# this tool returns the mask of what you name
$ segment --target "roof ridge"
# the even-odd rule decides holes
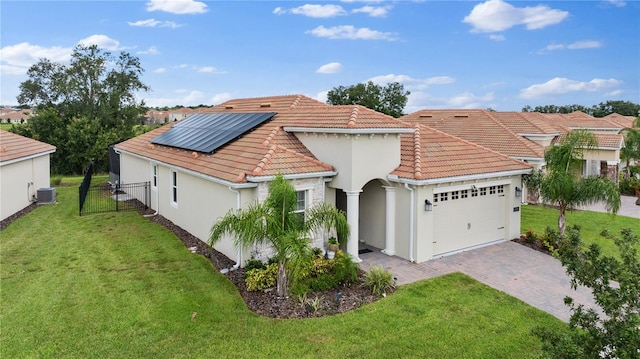
[[[358,116],[359,113],[358,108],[357,106],[354,106],[348,121],[347,124],[347,128],[352,128],[356,127],[356,120]]]
[[[269,146],[275,137],[282,128],[281,126],[277,126],[273,128],[273,129],[269,134],[263,143],[264,146]]]
[[[259,162],[252,172],[252,175],[257,176],[262,175],[263,171],[266,166],[270,161],[275,153],[278,146],[276,145],[272,145]]]
[[[414,150],[414,177],[419,180],[422,179],[422,168],[421,164],[422,160],[421,149],[421,139],[420,124],[415,124],[415,130],[413,134]]]

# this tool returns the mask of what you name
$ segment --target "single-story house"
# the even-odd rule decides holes
[[[325,202],[345,211],[351,230],[351,238],[343,247],[357,262],[360,249],[365,246],[417,262],[476,247],[512,239],[520,236],[521,175],[531,172],[532,166],[490,149],[426,126],[405,122],[358,105],[330,106],[301,95],[291,95],[231,100],[176,123],[172,123],[116,145],[115,149],[120,156],[120,182],[127,183],[150,181],[152,189],[151,208],[202,240],[207,241],[212,224],[230,210],[238,209],[266,198],[270,181],[279,173],[289,180],[298,192],[299,208],[301,212],[317,203]],[[229,237],[216,244],[216,249],[240,263],[257,253],[249,251],[240,253]],[[318,233],[312,245],[325,248],[328,234]]]
[[[33,203],[37,198],[37,189],[50,187],[50,154],[55,152],[56,148],[51,145],[15,134],[4,130],[0,130],[0,219],[3,220]]]

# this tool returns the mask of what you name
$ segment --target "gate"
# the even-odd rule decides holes
[[[91,185],[91,180],[93,169],[93,165],[91,163],[79,188],[79,216],[88,214],[123,211],[145,210],[149,208],[150,194],[150,182],[123,184],[119,184],[118,181],[110,183],[103,183],[95,185]]]

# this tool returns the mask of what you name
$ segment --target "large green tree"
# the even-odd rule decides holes
[[[296,211],[297,201],[297,194],[293,186],[279,174],[269,185],[269,195],[264,202],[253,204],[245,209],[231,210],[213,224],[209,241],[210,245],[214,245],[225,235],[232,235],[235,246],[244,249],[257,244],[269,244],[274,252],[274,258],[278,263],[277,292],[280,297],[288,294],[288,282],[295,279],[296,268],[306,259],[311,258],[310,254],[311,248],[309,236],[320,229],[335,230],[339,238],[346,241],[349,235],[349,227],[344,214],[335,207],[324,203],[307,209],[303,219]],[[291,278],[287,277],[288,273],[292,273]]]
[[[558,113],[565,114],[571,113],[576,111],[580,111],[595,117],[604,117],[610,114],[615,113],[625,116],[640,116],[640,105],[629,101],[613,101],[609,101],[588,107],[576,104],[570,105],[548,105],[532,107],[527,105],[522,108],[522,112]]]
[[[598,244],[592,244],[588,249],[584,248],[577,228],[569,228],[566,238],[553,233],[560,244],[557,254],[571,279],[571,284],[574,289],[580,285],[591,289],[595,301],[601,311],[575,303],[571,297],[565,297],[565,304],[569,306],[572,312],[568,332],[560,332],[544,328],[537,328],[533,331],[542,339],[544,352],[551,358],[606,358],[628,359],[640,357],[640,258],[638,251],[640,243],[636,234],[629,229],[621,230],[621,237],[616,237],[608,233],[602,233],[619,248],[619,257],[603,256]]]
[[[28,79],[21,83],[18,101],[21,105],[28,105],[36,109],[36,114],[25,127],[15,131],[55,145],[58,149],[52,160],[52,171],[62,174],[80,173],[90,160],[94,160],[98,170],[106,170],[108,165],[108,145],[133,137],[133,126],[139,122],[140,115],[145,112],[144,103],[136,100],[136,93],[150,89],[141,81],[140,77],[144,71],[138,58],[123,51],[117,56],[94,45],[88,46],[78,45],[73,51],[70,63],[66,65],[55,63],[47,59],[41,59],[27,71]]]
[[[567,133],[558,144],[550,147],[545,153],[546,171],[540,186],[541,193],[544,200],[557,206],[559,210],[558,227],[560,233],[564,235],[566,224],[566,211],[581,205],[591,204],[597,202],[604,202],[608,211],[616,213],[620,206],[620,194],[617,185],[607,178],[595,177],[582,178],[581,174],[584,163],[584,152],[597,147],[597,141],[593,133],[586,130],[574,130]]]
[[[327,102],[332,105],[347,105],[358,104],[374,110],[397,118],[402,116],[404,108],[406,105],[410,92],[404,90],[404,86],[397,82],[389,83],[384,87],[370,81],[366,83],[360,83],[346,87],[344,86],[339,86],[330,90],[327,95]]]

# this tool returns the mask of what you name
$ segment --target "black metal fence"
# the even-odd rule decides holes
[[[150,192],[150,182],[124,184],[112,183],[103,183],[91,186],[91,180],[93,169],[92,163],[88,169],[84,179],[79,188],[79,216],[86,215],[86,214],[125,211],[144,210],[149,208],[151,195]]]

